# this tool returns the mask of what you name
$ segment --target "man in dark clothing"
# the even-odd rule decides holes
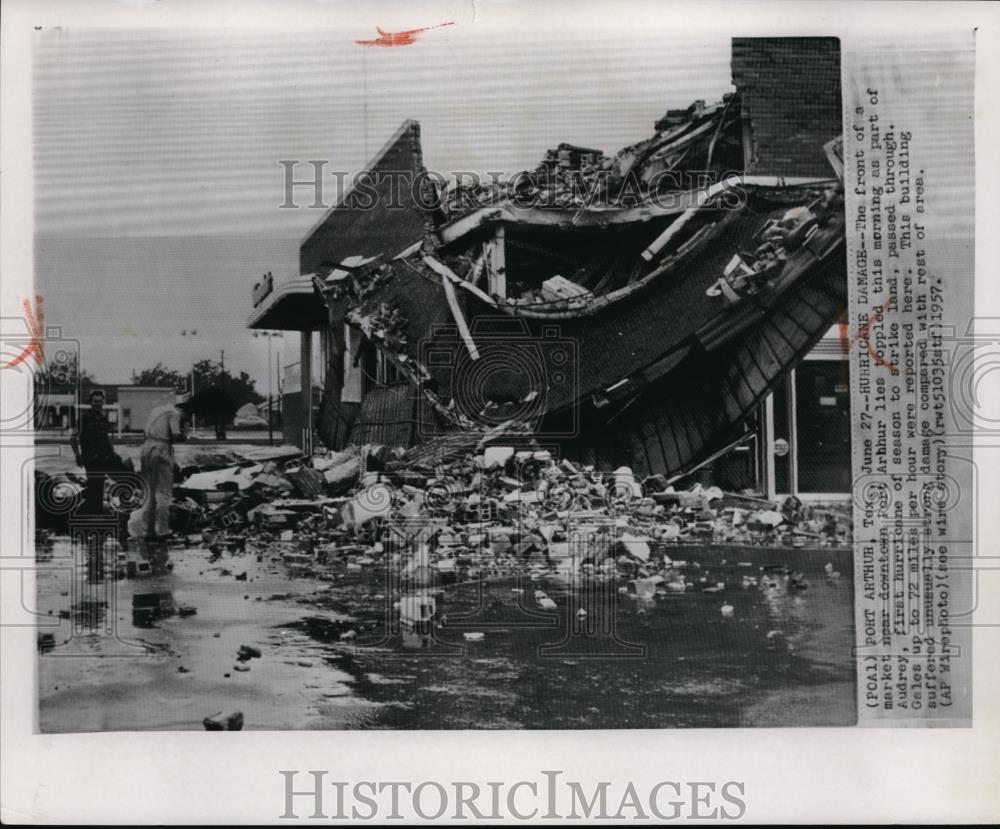
[[[78,434],[74,434],[71,439],[71,446],[74,452],[77,464],[84,467],[87,476],[84,497],[83,512],[89,515],[99,515],[103,513],[103,505],[105,482],[108,475],[121,470],[122,462],[113,449],[110,436],[111,425],[103,411],[105,396],[103,390],[95,389],[90,394],[90,409],[81,412]]]

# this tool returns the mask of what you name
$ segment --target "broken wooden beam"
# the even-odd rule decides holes
[[[478,360],[480,356],[458,301],[454,286],[451,280],[445,277],[442,282],[449,307],[457,327],[472,360]]]
[[[489,253],[487,262],[489,294],[502,300],[507,298],[506,262],[505,251],[505,228],[501,225],[496,228],[493,240],[489,244]]]
[[[443,277],[448,281],[459,285],[490,305],[496,306],[496,302],[490,296],[468,281],[463,279],[456,274],[447,266],[432,256],[428,255],[421,259],[425,265]]]

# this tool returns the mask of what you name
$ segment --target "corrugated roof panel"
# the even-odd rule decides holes
[[[351,430],[349,442],[355,445],[374,444],[405,448],[411,445],[416,423],[415,416],[415,390],[407,381],[391,385],[373,388],[366,393],[358,411]]]

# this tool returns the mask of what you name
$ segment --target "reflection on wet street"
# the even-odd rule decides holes
[[[768,564],[715,557],[679,564],[673,578],[635,581],[597,574],[568,581],[557,573],[493,576],[488,579],[440,584],[422,594],[432,606],[425,620],[380,566],[361,569],[335,563],[318,576],[297,571],[294,558],[266,545],[214,555],[198,546],[172,548],[169,571],[150,576],[125,560],[106,566],[107,580],[87,582],[86,555],[72,555],[69,539],[58,537],[38,548],[40,727],[45,732],[144,729],[201,729],[205,716],[242,710],[246,729],[630,728],[841,725],[855,722],[851,574],[828,573],[819,552],[812,567],[797,558],[792,575],[780,559]]]

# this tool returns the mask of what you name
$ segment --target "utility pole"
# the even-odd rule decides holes
[[[194,369],[193,366],[190,372],[190,396],[192,400],[195,395],[195,380]],[[196,418],[192,413],[191,420],[191,431],[193,432],[197,429]]]
[[[283,435],[284,434],[283,417],[283,380],[281,370],[281,355],[280,348],[276,355],[275,378],[278,394],[278,415],[281,422]]]
[[[217,437],[222,440],[226,440],[226,428],[225,417],[221,412],[217,416]],[[225,352],[223,348],[220,351],[220,373],[219,386],[221,390],[225,391],[225,369],[224,358]]]
[[[272,336],[267,336],[268,350],[268,368],[267,372],[268,380],[268,421],[269,445],[273,445],[273,414],[272,409],[273,393],[271,369],[271,362]]]
[[[193,363],[190,372],[190,397],[194,398],[196,392],[195,385],[195,378],[194,365]],[[197,336],[197,330],[193,329],[189,330],[185,329],[180,332],[182,337],[193,336],[191,337]],[[197,428],[197,422],[196,418],[192,413],[191,420],[191,432],[194,433]]]

